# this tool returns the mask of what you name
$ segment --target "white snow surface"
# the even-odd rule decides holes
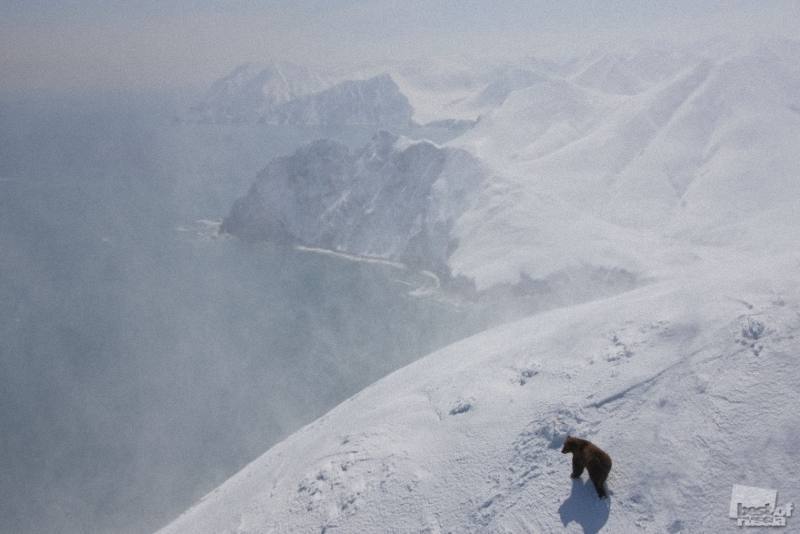
[[[458,212],[451,231],[458,244],[448,259],[452,271],[474,279],[479,289],[579,270],[590,273],[614,269],[635,274],[638,287],[611,296],[540,313],[464,339],[387,376],[275,446],[162,530],[177,533],[585,532],[726,532],[738,530],[727,514],[733,483],[778,490],[779,502],[800,502],[800,466],[796,460],[800,429],[800,249],[800,72],[797,42],[767,41],[734,48],[709,46],[701,52],[634,50],[622,55],[594,54],[535,75],[508,74],[509,94],[470,131],[447,146],[466,149],[490,168],[468,208]],[[570,481],[570,457],[559,452],[566,434],[588,438],[613,457],[608,500],[599,500],[587,478]],[[791,517],[786,532],[800,530],[800,517]]]
[[[677,239],[681,244],[704,242],[730,225],[775,210],[786,210],[800,195],[800,69],[796,60],[796,42],[776,41],[724,55],[645,54],[650,59],[665,57],[663,69],[646,61],[625,61],[626,73],[637,72],[637,92],[622,95],[617,88],[600,91],[609,74],[604,71],[593,84],[586,69],[575,79],[551,76],[527,88],[513,91],[502,105],[482,118],[476,126],[449,144],[466,149],[487,163],[492,171],[476,208],[466,213],[453,229],[460,245],[449,260],[453,272],[475,279],[479,288],[516,280],[522,272],[536,278],[579,265],[615,265],[645,276],[661,265]],[[681,69],[675,67],[676,57],[684,58]]]
[[[783,500],[800,497],[800,468],[796,460],[796,440],[800,431],[797,341],[800,330],[800,295],[797,253],[761,261],[710,252],[687,273],[611,298],[539,314],[456,343],[386,377],[268,451],[162,531],[166,533],[367,532],[605,532],[727,532],[736,528],[726,514],[732,483],[779,489]],[[608,451],[615,461],[607,484],[612,496],[606,501],[598,500],[588,480],[570,481],[570,459],[558,450],[568,432],[588,438]],[[756,340],[751,332],[754,320],[765,327]]]

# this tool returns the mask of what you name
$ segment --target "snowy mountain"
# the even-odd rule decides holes
[[[319,69],[288,62],[274,62],[262,67],[245,63],[213,83],[200,103],[192,107],[190,117],[192,121],[219,123],[266,122],[277,124],[315,125],[324,124],[362,124],[390,126],[406,126],[410,123],[406,108],[410,104],[414,122],[421,124],[437,121],[465,120],[471,121],[501,104],[511,91],[529,86],[544,77],[570,74],[577,68],[535,58],[499,62],[466,57],[446,58],[429,57],[422,59],[368,63]]]
[[[694,58],[676,72],[631,95],[604,93],[556,76],[512,93],[498,109],[483,117],[476,126],[451,143],[474,153],[493,170],[492,190],[454,229],[460,245],[451,258],[452,270],[477,280],[480,287],[513,280],[523,271],[535,277],[576,264],[607,264],[642,273],[659,269],[665,258],[654,258],[651,249],[663,253],[685,240],[705,242],[743,219],[782,209],[800,196],[800,160],[793,156],[800,150],[800,70],[791,58],[797,44],[779,41],[733,53]],[[664,72],[674,70],[670,54]],[[647,65],[646,72],[660,71],[655,66]],[[657,248],[649,245],[655,240],[662,242]]]
[[[373,125],[387,127],[406,127],[410,125],[413,111],[407,99],[389,75],[385,74],[362,80],[348,80],[322,91],[297,98],[273,109],[261,118],[264,122],[278,124],[307,125]]]
[[[421,208],[409,209],[406,188],[382,188],[388,177],[377,181],[382,209],[367,196],[354,197],[332,212],[326,210],[343,195],[349,195],[348,180],[372,183],[364,177],[326,181],[329,197],[313,208],[282,200],[282,190],[260,185],[258,202],[241,203],[226,223],[232,232],[253,237],[278,223],[294,225],[289,234],[308,244],[330,246],[355,253],[394,258],[411,257],[418,263],[473,280],[479,289],[562,276],[585,278],[610,273],[644,279],[686,252],[686,240],[705,242],[748,215],[754,216],[777,209],[800,196],[800,163],[794,155],[800,148],[800,71],[793,60],[796,43],[774,41],[722,52],[711,46],[706,54],[645,48],[622,53],[593,54],[568,63],[569,68],[541,67],[547,74],[498,66],[492,70],[494,79],[470,100],[495,107],[447,147],[470,152],[488,168],[469,182],[474,203],[451,211],[446,225],[434,232],[438,246],[427,252],[428,238],[408,248],[386,237],[418,232],[410,220],[393,227],[394,204],[404,213],[421,214]],[[317,110],[338,108],[321,95],[348,93],[352,83],[394,84],[387,75],[362,82],[347,82],[330,90],[284,104],[300,122],[318,121]],[[459,63],[455,73],[446,71],[440,84],[433,83],[431,70],[411,71],[428,89],[478,86],[477,80],[490,75],[480,66],[474,79],[465,76]],[[596,65],[612,63],[636,81],[636,89],[621,94],[617,82],[606,88],[610,73]],[[361,173],[335,158],[331,171],[313,149],[294,156],[317,158],[317,174]],[[412,168],[401,177],[404,182],[427,191],[432,176]],[[248,206],[248,219],[257,220],[255,205],[273,206],[269,224],[244,224],[243,207]],[[296,198],[318,194],[298,184]],[[387,218],[379,225],[372,224],[377,212]],[[302,220],[301,229],[289,219]],[[424,195],[411,201],[425,203]]]
[[[690,62],[697,59],[685,51],[644,46],[628,50],[593,53],[579,62],[581,66],[580,71],[570,78],[577,84],[611,94],[630,95],[643,91],[654,84],[665,80],[675,75]]]
[[[390,127],[407,127],[411,122],[412,108],[391,77],[385,73],[363,76],[359,73],[350,73],[355,78],[342,80],[337,76],[316,71],[308,67],[279,61],[264,68],[257,68],[249,64],[242,65],[223,78],[213,83],[203,101],[191,109],[192,119],[202,122],[224,123],[255,122],[278,124],[312,126],[337,125],[368,125]]]
[[[287,62],[276,62],[261,68],[248,64],[239,66],[226,76],[213,83],[202,102],[192,109],[193,116],[202,121],[215,122],[247,122],[252,121],[269,113],[276,107],[302,96],[323,90],[333,84],[327,77],[307,67]]]
[[[547,78],[541,74],[531,70],[519,69],[510,69],[499,74],[497,78],[484,87],[481,92],[474,97],[473,105],[478,109],[495,107],[501,105],[513,91],[531,86],[543,81]]]
[[[515,61],[499,61],[465,57],[444,59],[432,57],[411,61],[406,61],[387,68],[400,86],[403,93],[408,96],[414,109],[414,121],[422,123],[452,119],[474,120],[501,104],[512,91],[529,86],[557,71],[557,67],[548,63],[525,58]]]
[[[485,169],[476,160],[463,150],[439,147],[427,141],[413,142],[384,131],[377,134],[367,146],[355,152],[335,141],[321,140],[302,148],[292,155],[274,160],[262,172],[248,194],[237,202],[223,224],[223,230],[248,240],[265,240],[294,243],[401,261],[438,271],[444,271],[451,246],[451,230],[454,220],[471,205]]]
[[[800,468],[795,459],[800,428],[797,349],[800,332],[800,159],[800,69],[796,61],[799,43],[775,40],[728,46],[629,50],[624,53],[595,53],[563,63],[566,67],[512,76],[494,85],[480,77],[440,88],[449,97],[463,88],[465,107],[483,92],[490,108],[471,130],[442,147],[381,134],[356,155],[326,140],[271,164],[225,222],[231,232],[251,239],[287,235],[304,242],[442,266],[486,291],[509,284],[527,285],[530,295],[556,278],[575,293],[563,306],[488,330],[436,352],[380,380],[264,454],[164,529],[164,533],[369,532],[721,532],[735,529],[727,512],[733,483],[777,489],[782,503],[800,501]],[[614,458],[607,501],[599,501],[587,479],[570,481],[570,458],[559,453],[567,433],[593,440]],[[616,275],[632,281],[611,295],[583,303],[587,286],[607,284]],[[422,227],[439,229],[426,247],[409,246]]]

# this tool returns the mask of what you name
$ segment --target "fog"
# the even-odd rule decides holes
[[[500,3],[483,0],[440,2],[430,0],[357,2],[352,0],[308,0],[301,2],[278,0],[235,0],[227,2],[184,0],[176,2],[75,0],[56,2],[41,0],[6,0],[0,4],[0,67],[4,71],[0,91],[60,90],[184,88],[202,89],[241,62],[288,60],[327,67],[334,63],[447,54],[476,53],[501,57],[525,51],[552,54],[616,43],[625,38],[694,40],[727,32],[737,39],[752,32],[796,36],[800,21],[800,10],[796,2],[779,0],[762,2],[756,0],[652,3],[645,4],[632,0],[617,0],[600,4],[586,0],[564,3],[513,0]]]
[[[147,532],[159,527],[282,437],[395,368],[476,329],[481,320],[468,309],[430,299],[410,298],[407,286],[392,269],[215,237],[200,220],[221,218],[265,163],[300,143],[331,132],[283,128],[172,124],[173,100],[150,94],[5,103],[0,118],[0,295],[1,428],[0,531],[9,532]],[[338,131],[349,142],[363,142],[372,131]]]
[[[66,2],[2,2],[0,10],[0,282],[0,532],[153,532],[268,448],[381,377],[434,350],[531,309],[584,300],[595,273],[547,283],[523,278],[520,287],[496,287],[480,299],[412,295],[418,282],[413,271],[304,252],[268,243],[248,243],[215,232],[219,222],[269,161],[317,138],[334,138],[354,147],[366,143],[376,131],[371,127],[320,128],[255,124],[203,124],[178,120],[212,82],[246,61],[289,60],[324,66],[443,54],[561,53],[576,47],[591,47],[626,37],[698,39],[706,34],[758,32],[768,27],[772,35],[796,35],[800,10],[792,2],[679,3],[643,9],[640,2],[613,2],[601,11],[590,1],[555,9],[555,3],[415,2],[238,2],[102,2],[87,0]],[[623,275],[606,283],[627,289],[638,282]],[[456,134],[445,129],[423,133],[442,142]],[[409,126],[409,137],[424,135]]]

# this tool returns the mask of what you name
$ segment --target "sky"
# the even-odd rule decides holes
[[[243,62],[281,60],[320,64],[419,56],[431,53],[531,53],[552,54],[572,47],[598,46],[627,37],[680,39],[701,38],[710,35],[756,33],[797,37],[800,26],[800,1],[690,1],[656,2],[625,0],[592,1],[448,0],[361,1],[349,0],[234,0],[223,2],[204,0],[60,0],[0,0],[0,91],[99,89],[162,89],[202,87]]]

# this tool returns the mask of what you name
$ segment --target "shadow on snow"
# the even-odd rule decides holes
[[[573,521],[582,526],[584,534],[594,534],[600,531],[607,522],[611,507],[610,496],[603,500],[599,500],[592,482],[588,479],[573,479],[571,493],[559,508],[559,514],[563,525],[566,526]]]

